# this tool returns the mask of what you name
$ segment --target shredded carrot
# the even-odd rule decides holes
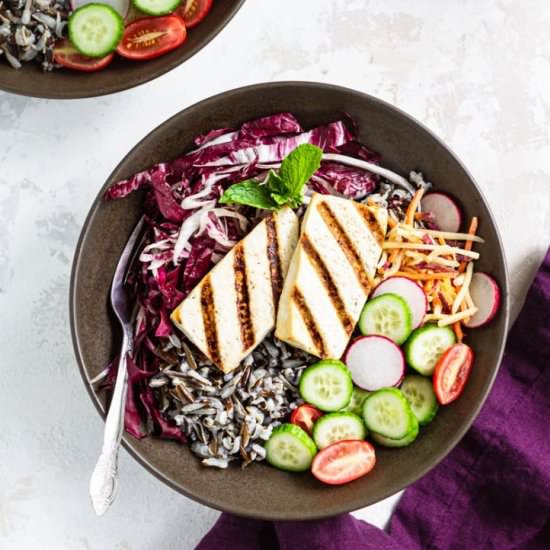
[[[422,219],[421,213],[417,212],[424,190],[419,188],[408,205],[404,221],[399,221],[392,217],[388,217],[388,232],[383,247],[385,258],[379,264],[378,274],[382,280],[393,275],[406,277],[421,283],[429,304],[426,320],[434,320],[441,326],[452,326],[458,342],[462,342],[464,338],[463,324],[476,310],[468,293],[461,289],[469,272],[466,268],[469,261],[460,262],[456,259],[459,255],[471,259],[477,259],[480,255],[472,250],[473,242],[483,242],[476,234],[478,227],[478,220],[475,216],[471,222],[468,233],[454,233],[426,230],[415,226],[414,221]],[[423,263],[436,263],[449,269],[445,271],[422,268]],[[464,241],[460,246],[448,243],[452,239]],[[451,316],[450,309],[455,312]]]
[[[405,265],[402,267],[402,271],[410,273],[416,273],[420,272],[416,265],[407,264],[409,265]]]
[[[440,230],[421,229],[423,230],[416,229],[417,232],[421,232],[426,235],[433,237],[441,237],[447,239],[462,241],[470,241],[482,243],[485,242],[482,238],[476,235],[472,235],[467,233],[439,231]]]
[[[399,249],[393,249],[390,253],[389,258],[388,256],[388,261],[390,264],[394,263],[395,260],[399,251]]]
[[[407,209],[404,223],[411,226],[414,220],[414,216],[418,208],[421,199],[425,191],[423,187],[419,188],[410,202]]]
[[[406,271],[399,271],[394,274],[397,276],[402,276],[407,277],[411,279],[418,280],[428,280],[447,279],[451,279],[457,276],[456,272],[448,272],[426,273],[417,273]]]
[[[382,248],[387,250],[397,248],[424,251],[436,251],[442,255],[454,254],[455,253],[474,259],[479,259],[479,253],[468,250],[464,248],[459,248],[446,245],[445,246],[433,244],[418,243],[395,241],[384,241]]]
[[[453,323],[453,329],[455,333],[457,341],[462,343],[464,336],[460,321],[456,321],[458,322]]]
[[[399,270],[401,266],[403,258],[403,253],[400,249],[396,255],[390,254],[390,260],[391,266],[387,269],[385,273],[385,277],[389,277],[395,275]]]
[[[478,225],[478,218],[474,216],[471,221],[468,231],[468,235],[475,235],[477,231]],[[464,244],[464,250],[471,250],[473,242],[470,240]],[[459,268],[459,272],[465,272],[467,262],[463,260]]]
[[[449,281],[441,281],[441,289],[446,296],[454,295],[455,294],[455,290],[454,288]]]

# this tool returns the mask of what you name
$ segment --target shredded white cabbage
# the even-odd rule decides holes
[[[203,204],[204,206],[190,216],[183,222],[179,232],[178,237],[174,246],[173,259],[174,264],[176,265],[186,245],[191,237],[199,228],[201,217],[205,212],[212,209],[216,202],[214,199]]]

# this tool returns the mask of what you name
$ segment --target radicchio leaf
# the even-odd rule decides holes
[[[316,174],[332,185],[336,191],[349,198],[357,199],[362,198],[371,193],[376,188],[378,177],[371,173],[363,170],[333,162],[323,162]]]
[[[183,284],[186,292],[190,292],[209,270],[211,266],[211,260],[215,242],[208,237],[196,237],[191,243],[191,251],[186,263],[183,275]]]
[[[149,414],[152,419],[159,436],[168,439],[173,439],[185,443],[187,439],[179,427],[170,423],[163,417],[159,411],[151,388],[147,387],[142,391],[140,396],[141,402]]]
[[[184,211],[174,197],[172,189],[166,179],[167,173],[164,167],[158,167],[151,172],[151,183],[158,208],[161,213],[166,220],[176,223],[181,223],[185,217],[185,213]]]
[[[258,137],[303,132],[303,129],[295,117],[290,113],[281,113],[264,117],[253,121],[247,122],[242,125],[238,136],[242,138],[249,137]]]
[[[218,138],[223,135],[229,134],[233,132],[233,129],[225,128],[218,129],[212,130],[205,134],[200,135],[195,138],[194,142],[197,146],[201,146]]]

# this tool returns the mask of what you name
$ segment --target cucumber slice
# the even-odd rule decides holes
[[[406,341],[412,330],[412,313],[407,303],[399,296],[395,294],[389,293],[377,297],[367,302],[363,309],[358,323],[360,331],[364,335],[381,335],[389,338],[399,345]]]
[[[374,290],[370,298],[374,298],[384,294],[391,293],[398,295],[405,300],[411,311],[413,328],[417,328],[422,325],[428,306],[428,300],[423,288],[418,282],[403,276],[391,276],[380,283]]]
[[[400,390],[395,388],[385,388],[374,392],[366,398],[363,408],[363,418],[368,429],[390,439],[398,440],[403,438],[411,432],[418,429],[418,421],[412,410],[408,401]]]
[[[266,460],[273,466],[279,469],[298,472],[308,470],[317,451],[317,449],[313,441],[304,430],[293,424],[287,423],[279,426],[274,429],[269,439],[265,445],[266,453]]]
[[[376,433],[373,433],[372,436],[373,441],[383,446],[390,447],[404,447],[410,445],[414,441],[415,441],[419,433],[419,429],[417,428],[402,438],[397,440],[388,438]]]
[[[421,426],[428,424],[433,418],[437,412],[439,405],[434,391],[432,379],[417,375],[407,375],[404,379],[400,388],[403,393],[409,402],[412,410]]]
[[[149,15],[157,16],[170,14],[178,8],[182,0],[132,0],[133,5],[140,11]]]
[[[451,328],[447,327],[439,327],[433,324],[428,324],[414,331],[407,342],[404,348],[407,363],[414,369],[421,374],[425,376],[432,376],[437,362],[444,352],[454,344],[456,340],[455,335]]]
[[[347,368],[341,361],[334,359],[328,359],[317,362],[306,369],[301,376],[299,384],[299,391],[302,398],[307,402],[315,406],[323,411],[330,412],[338,411],[349,404],[353,390],[353,386],[350,372]]]
[[[362,413],[363,404],[370,392],[366,391],[354,386],[349,404],[339,412],[351,412],[361,417]]]
[[[68,31],[70,42],[80,53],[89,57],[102,57],[115,50],[122,37],[124,29],[124,23],[122,17],[112,7],[105,4],[91,3],[78,8],[70,15],[68,23]]]
[[[350,412],[337,412],[328,414],[323,416],[315,423],[313,431],[313,439],[318,448],[322,449],[333,443],[343,440],[363,440],[366,436],[366,430],[363,420],[355,414]]]

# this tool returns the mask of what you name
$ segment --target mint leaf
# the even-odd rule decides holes
[[[270,196],[273,200],[278,206],[283,206],[288,203],[289,197],[285,184],[281,178],[274,170],[270,170],[265,184],[270,192]]]
[[[268,174],[265,185],[271,193],[275,193],[282,196],[286,195],[286,187],[280,176],[272,169],[271,169]]]
[[[297,196],[294,196],[286,197],[286,202],[290,207],[294,209],[298,208],[302,205],[303,201],[303,195],[301,194]]]
[[[263,209],[274,209],[278,208],[278,203],[270,196],[270,192],[266,185],[261,185],[257,182],[252,180],[246,180],[246,181],[231,185],[223,194],[219,202],[223,204],[241,204]]]
[[[280,168],[279,175],[283,182],[286,188],[286,194],[295,197],[301,197],[303,187],[315,172],[319,169],[323,153],[320,148],[310,144],[302,144],[295,149],[283,160]]]
[[[285,205],[289,201],[289,197],[286,195],[282,195],[278,193],[271,193],[270,196],[277,205],[281,206]]]
[[[321,159],[323,154],[321,149],[310,144],[303,144],[294,149],[283,161],[278,175],[274,170],[270,170],[264,183],[261,184],[254,180],[248,180],[233,185],[228,188],[220,199],[221,204],[241,204],[263,209],[277,209],[287,204],[296,209],[303,203],[303,187],[320,166]]]

